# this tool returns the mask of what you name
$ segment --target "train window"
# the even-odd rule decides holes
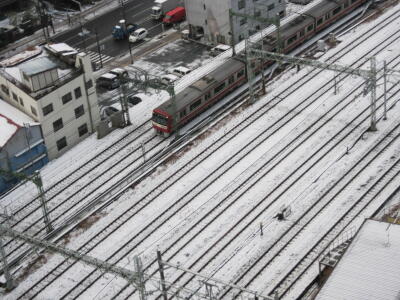
[[[241,70],[237,73],[237,78],[238,78],[242,77],[245,73],[245,70],[243,69]]]
[[[303,37],[304,35],[304,30],[300,31],[300,37]]]
[[[345,8],[347,8],[349,5],[348,1],[345,1],[344,5],[342,6]]]
[[[351,4],[353,4],[359,0],[351,0]]]
[[[317,20],[317,26],[322,24],[323,20],[323,18],[321,18]]]
[[[339,7],[333,10],[333,15],[335,15],[341,11],[341,7]]]
[[[314,24],[310,24],[307,28],[307,30],[308,32],[313,30],[314,28]]]
[[[180,118],[182,118],[186,116],[186,107],[184,110],[180,111]]]
[[[204,97],[205,101],[209,100],[211,97],[211,92],[208,92],[208,93],[204,95]]]
[[[166,117],[162,115],[155,113],[153,113],[153,116],[152,120],[156,123],[161,125],[166,126],[168,125],[168,121]]]
[[[223,83],[219,85],[219,86],[214,89],[214,94],[216,94],[223,90],[225,86],[225,82],[223,82]]]
[[[234,81],[234,75],[231,75],[228,80],[228,84],[230,85],[234,83],[235,79]]]
[[[297,36],[298,35],[295,35],[291,37],[287,40],[287,43],[288,45],[294,42],[295,40],[296,42]]]
[[[191,111],[195,109],[196,108],[201,105],[201,99],[198,100],[190,105],[190,109]]]
[[[327,13],[325,16],[325,20],[328,20],[330,17],[330,13]]]

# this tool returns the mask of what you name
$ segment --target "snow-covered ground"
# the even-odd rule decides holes
[[[353,90],[363,82],[360,78],[347,77],[339,86],[338,94],[334,95],[331,80],[335,74],[325,71],[308,83],[301,83],[301,77],[313,71],[307,67],[297,73],[293,70],[283,74],[267,87],[268,93],[253,105],[241,108],[209,130],[178,155],[159,168],[148,178],[124,194],[119,201],[108,207],[100,218],[88,228],[75,231],[65,243],[68,248],[77,249],[91,238],[101,236],[116,223],[116,216],[130,213],[134,216],[99,247],[94,248],[89,254],[95,257],[116,262],[120,254],[112,254],[132,238],[128,256],[117,264],[133,270],[132,256],[140,255],[145,267],[154,260],[156,248],[164,251],[163,258],[198,271],[226,281],[233,281],[242,270],[266,248],[271,246],[283,231],[309,206],[318,201],[325,190],[340,180],[345,172],[376,143],[380,136],[396,124],[400,116],[398,105],[389,111],[388,120],[378,122],[379,131],[364,133],[369,124],[368,114],[369,98],[361,96],[354,98]],[[393,157],[398,157],[400,146],[398,141],[364,172],[346,193],[330,206],[301,237],[297,239],[262,275],[252,282],[250,288],[268,295],[270,289],[305,252],[329,224],[334,223],[358,195],[366,190],[382,171],[390,165]],[[400,42],[396,39],[400,22],[398,18],[392,25],[360,45],[337,63],[348,64],[361,59],[363,68],[368,69],[370,64],[365,60],[381,45],[381,49],[377,55],[378,68],[382,67],[384,60],[391,61],[390,68],[399,69]],[[45,167],[41,173],[47,187],[127,132],[129,128],[114,132],[101,141],[91,137]],[[38,299],[59,298],[93,269],[79,262],[37,296]],[[80,295],[80,299],[110,299],[127,283],[123,280],[107,274]],[[26,291],[34,292],[32,285],[64,259],[58,255],[46,255],[47,262],[30,273],[6,299],[15,299]],[[134,126],[150,117],[152,109],[168,97],[165,93],[157,97],[149,97],[129,110]],[[342,43],[322,56],[322,61],[344,48],[357,37],[371,31],[381,23],[383,16],[341,37]],[[24,187],[2,200],[10,212],[17,199],[23,203],[24,197],[32,187]],[[288,221],[279,222],[273,218],[282,205],[291,206],[293,212]],[[177,177],[176,173],[184,175],[181,179],[159,195],[146,195],[159,185],[168,183]],[[319,158],[308,172],[301,174],[307,167],[302,165],[320,147],[324,151],[318,154]],[[330,152],[323,145],[337,134],[344,137],[342,142]],[[294,139],[310,127],[314,132],[303,145]],[[239,133],[238,128],[247,124],[246,119],[257,115],[261,111],[259,119]],[[306,280],[284,299],[294,299],[308,282]],[[352,226],[357,226],[374,210],[371,208],[360,216]],[[170,268],[167,272],[167,280],[173,280],[179,273]],[[206,260],[218,250],[222,251],[209,265],[205,265]],[[385,191],[373,206],[384,200],[389,191]],[[361,123],[362,117],[356,117],[362,110],[367,118]],[[133,290],[130,286],[120,297],[126,296]],[[177,171],[188,163],[195,167]],[[393,37],[393,43],[385,44],[386,37]],[[387,13],[400,11],[399,4]],[[382,94],[382,86],[379,80],[378,97]],[[316,124],[321,124],[332,117],[320,130]],[[290,93],[298,84],[302,85],[301,89]],[[154,233],[147,226],[154,222]],[[262,224],[264,235],[259,235],[260,224]],[[362,134],[364,139],[354,143]],[[283,193],[283,189],[290,185],[290,189]],[[296,172],[293,178],[288,177],[292,172]],[[382,116],[382,106],[377,115]],[[156,270],[154,265],[147,272]],[[307,280],[316,274],[311,272]],[[162,227],[156,225],[164,220]],[[195,288],[197,283],[189,286]]]

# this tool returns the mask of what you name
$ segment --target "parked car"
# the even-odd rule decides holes
[[[227,45],[221,44],[216,45],[218,46],[213,47],[210,51],[210,55],[213,56],[217,56],[225,51],[229,50],[231,47]]]
[[[105,88],[110,90],[116,88],[120,86],[120,80],[119,80],[117,75],[109,73],[105,73],[98,78],[96,82],[97,82],[97,86]]]
[[[179,77],[175,75],[171,74],[167,74],[162,76],[161,77],[161,82],[165,84],[165,85],[169,85],[172,84],[179,79]]]
[[[143,40],[147,37],[148,33],[148,31],[144,28],[140,28],[136,30],[129,36],[129,42],[133,43],[137,42],[141,40]]]
[[[187,74],[191,72],[192,70],[188,68],[181,66],[174,68],[172,72],[172,74],[178,76],[178,77],[182,77]]]
[[[110,69],[109,73],[117,75],[118,79],[121,79],[129,77],[129,75],[127,71],[125,69],[121,68],[115,68],[111,70]]]
[[[141,102],[142,100],[141,98],[136,95],[132,94],[134,95],[129,95],[127,98],[128,104],[129,104],[133,106]]]
[[[115,107],[111,106],[103,106],[100,110],[100,114],[101,120],[104,120],[110,117],[114,113],[119,111],[120,110]]]
[[[180,22],[184,20],[186,16],[185,8],[180,6],[181,7],[176,7],[176,8],[166,13],[165,18],[164,16],[163,22],[164,24],[169,25],[174,24]]]

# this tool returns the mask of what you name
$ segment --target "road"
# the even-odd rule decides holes
[[[102,55],[109,57],[115,57],[127,53],[129,50],[128,42],[124,40],[122,41],[116,41],[112,38],[111,33],[113,26],[117,24],[119,20],[126,18],[127,22],[139,24],[140,27],[148,28],[150,38],[158,34],[162,31],[161,22],[150,19],[150,11],[154,1],[142,0],[132,0],[125,5],[123,9],[120,7],[115,8],[98,17],[87,22],[69,31],[58,35],[53,39],[57,42],[64,42],[75,48],[87,51],[98,52],[98,47],[96,41],[96,30],[98,37],[99,43]],[[136,47],[136,44],[132,44],[132,48]]]

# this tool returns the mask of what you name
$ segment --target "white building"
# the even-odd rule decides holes
[[[204,36],[205,41],[212,44],[222,43],[227,44],[231,44],[231,31],[229,19],[229,9],[235,12],[243,13],[264,18],[269,18],[276,17],[278,13],[281,18],[285,15],[286,4],[284,0],[193,0],[185,0],[185,5],[187,18],[189,25],[190,36],[193,38]],[[247,34],[252,34],[259,30],[269,25],[237,17],[233,17],[233,25],[234,39],[236,43],[245,38]]]
[[[0,62],[0,97],[27,114],[40,123],[44,139],[48,152],[49,159],[56,158],[93,132],[100,119],[92,67],[89,55],[82,53],[77,54],[75,50],[64,44],[58,44],[44,47],[48,50],[36,49],[33,58],[26,60],[29,55],[29,51],[25,54]],[[18,63],[21,59],[25,62]]]

